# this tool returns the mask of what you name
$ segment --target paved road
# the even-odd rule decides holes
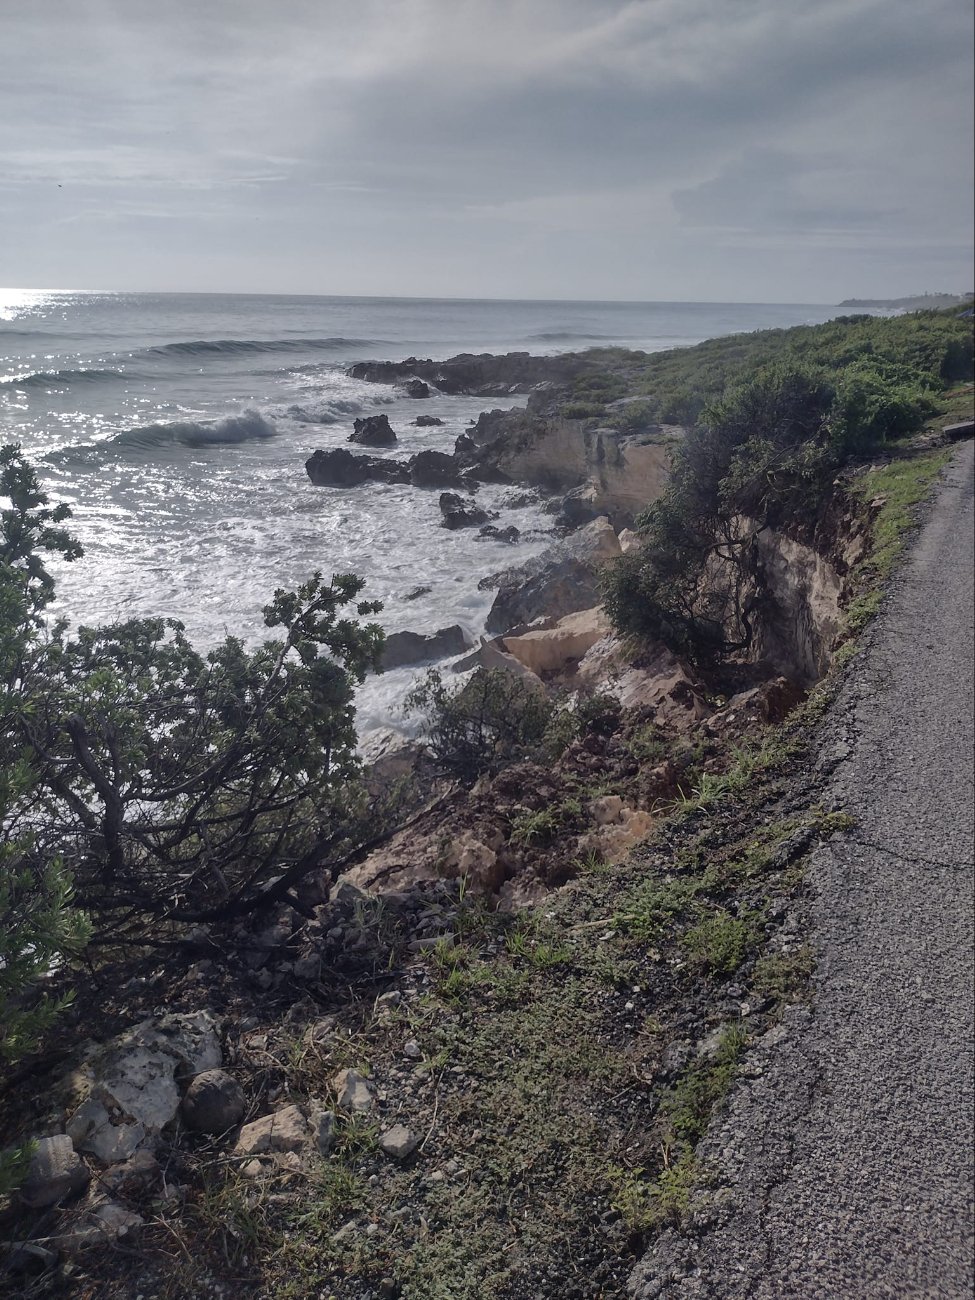
[[[724,1119],[700,1150],[720,1171],[720,1188],[699,1210],[687,1235],[667,1233],[632,1276],[635,1297],[862,1300],[896,1297],[972,1297],[975,1248],[973,1022],[973,536],[973,445],[959,447],[927,522],[827,722],[821,752],[829,795],[857,817],[857,828],[815,854],[813,922],[819,965],[813,1009],[794,1009],[761,1046]]]

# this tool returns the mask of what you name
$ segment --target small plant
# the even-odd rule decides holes
[[[620,1166],[611,1166],[608,1172],[611,1186],[610,1204],[620,1215],[627,1229],[633,1234],[644,1235],[666,1224],[679,1225],[686,1216],[690,1202],[690,1195],[697,1176],[697,1170],[693,1152],[688,1150],[673,1164],[666,1165],[655,1180],[648,1178],[643,1168],[628,1170]]]
[[[800,997],[811,979],[815,964],[813,953],[809,947],[805,946],[792,953],[769,953],[756,960],[752,976],[752,987],[760,994],[781,1001],[790,1001]]]
[[[680,942],[692,965],[698,969],[717,975],[727,975],[738,969],[758,940],[759,935],[754,916],[736,917],[724,909],[720,909],[703,918],[683,935]]]
[[[725,1097],[736,1075],[738,1063],[747,1041],[747,1034],[742,1026],[736,1024],[728,1027],[722,1035],[715,1052],[708,1057],[694,1061],[677,1082],[662,1096],[659,1109],[666,1133],[670,1139],[696,1143],[705,1131],[714,1108]]]

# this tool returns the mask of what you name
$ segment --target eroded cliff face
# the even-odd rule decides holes
[[[773,530],[765,530],[756,540],[757,559],[761,567],[765,598],[756,626],[750,657],[757,662],[766,662],[778,672],[806,687],[824,676],[829,665],[830,653],[842,626],[841,601],[844,589],[844,577],[833,558],[822,554],[812,547]]]
[[[673,426],[635,435],[608,428],[590,428],[586,421],[567,418],[559,414],[541,416],[530,410],[485,412],[470,431],[467,457],[475,474],[488,470],[516,482],[529,483],[549,492],[572,493],[577,506],[577,521],[606,514],[616,529],[630,526],[641,511],[664,492],[669,475],[672,451],[682,431]]]

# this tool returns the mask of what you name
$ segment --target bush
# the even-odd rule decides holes
[[[294,592],[279,591],[265,610],[265,623],[278,634],[250,653],[237,638],[228,638],[205,657],[194,650],[176,620],[138,619],[69,634],[64,623],[46,629],[40,616],[53,588],[40,560],[42,550],[79,551],[55,525],[64,518],[63,507],[51,513],[32,473],[13,448],[5,450],[5,489],[14,506],[3,518],[8,574],[24,600],[14,632],[18,646],[6,683],[4,726],[10,754],[30,767],[34,787],[15,796],[12,815],[31,826],[32,850],[42,862],[59,855],[72,873],[80,904],[97,919],[100,937],[156,935],[160,921],[183,922],[238,916],[285,896],[310,871],[334,867],[368,835],[354,724],[354,688],[381,652],[382,630],[345,616],[348,605],[362,616],[380,607],[354,601],[363,584],[355,575],[337,575],[327,584],[319,573]]]
[[[553,699],[538,686],[503,669],[477,669],[463,686],[452,688],[445,684],[440,673],[434,668],[414,687],[407,699],[407,710],[424,714],[423,731],[430,754],[442,770],[469,787],[483,774],[493,774],[517,761],[554,761],[582,731],[615,729],[621,707],[615,697],[599,694],[581,699],[573,709],[563,700]]]
[[[503,669],[477,669],[461,687],[450,689],[436,669],[429,671],[407,696],[407,710],[426,714],[422,729],[431,755],[440,768],[469,787],[483,774],[492,774],[514,762],[538,757],[544,752],[546,739],[556,714],[555,703],[537,686]]]

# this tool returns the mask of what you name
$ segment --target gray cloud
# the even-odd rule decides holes
[[[823,0],[801,7],[753,0],[384,0],[284,0],[272,7],[261,0],[45,0],[7,0],[5,81],[0,89],[0,281],[159,287],[533,296],[815,298],[966,286],[971,279],[971,13],[961,0]]]

